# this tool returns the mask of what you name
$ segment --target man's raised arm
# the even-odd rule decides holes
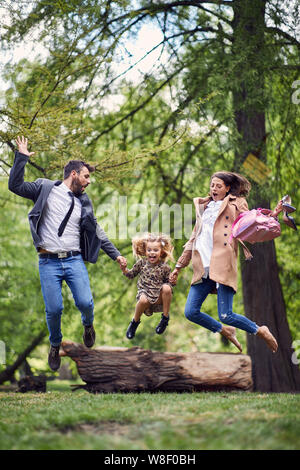
[[[17,137],[16,142],[19,150],[15,152],[15,158],[13,166],[10,172],[9,180],[8,185],[9,190],[18,195],[32,200],[34,201],[39,187],[41,183],[31,182],[24,182],[24,176],[25,166],[30,156],[34,155],[34,152],[28,152],[28,143],[27,138],[21,137]]]

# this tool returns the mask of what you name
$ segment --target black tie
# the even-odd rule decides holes
[[[72,213],[74,206],[74,196],[73,192],[69,191],[68,193],[72,199],[72,201],[69,209],[66,215],[60,225],[58,231],[58,236],[61,237],[64,231],[68,221]]]

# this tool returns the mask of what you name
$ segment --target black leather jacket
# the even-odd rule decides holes
[[[16,152],[13,166],[10,172],[9,181],[9,190],[22,197],[30,199],[34,202],[34,206],[28,215],[30,227],[34,245],[37,250],[41,243],[39,232],[39,223],[41,219],[44,207],[50,192],[55,185],[61,184],[61,181],[54,181],[44,178],[40,178],[33,182],[24,182],[24,176],[25,166],[28,160],[28,156],[18,152]],[[120,254],[120,253],[97,223],[93,210],[92,203],[86,194],[82,194],[79,198],[82,206],[80,229],[80,243],[81,253],[84,260],[92,263],[96,263],[101,248],[109,257],[115,260]]]

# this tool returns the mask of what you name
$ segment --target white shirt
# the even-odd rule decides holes
[[[200,254],[204,269],[205,269],[205,275],[202,277],[207,277],[208,275],[210,263],[213,247],[213,228],[221,206],[223,202],[222,200],[218,201],[211,201],[207,206],[203,213],[202,218],[202,227],[201,231],[196,240],[195,246]]]
[[[58,236],[58,229],[61,223],[68,211],[72,202],[72,197],[67,193],[71,190],[63,183],[58,186],[54,186],[49,195],[43,211],[43,215],[40,223],[39,234],[42,240],[40,247],[48,251],[55,253],[66,251],[80,251],[80,231],[81,205],[79,198],[74,197],[74,208],[69,220],[61,237]]]

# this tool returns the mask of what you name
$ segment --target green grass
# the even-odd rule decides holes
[[[0,392],[0,449],[23,449],[48,450],[78,449],[131,450],[135,449],[154,450],[255,449],[278,449],[295,450],[300,448],[300,395],[284,394],[230,393],[195,393],[171,394],[167,393],[147,394],[109,394],[93,395],[81,390],[71,392],[68,384],[55,383],[48,383],[48,392],[44,394],[30,393]]]

